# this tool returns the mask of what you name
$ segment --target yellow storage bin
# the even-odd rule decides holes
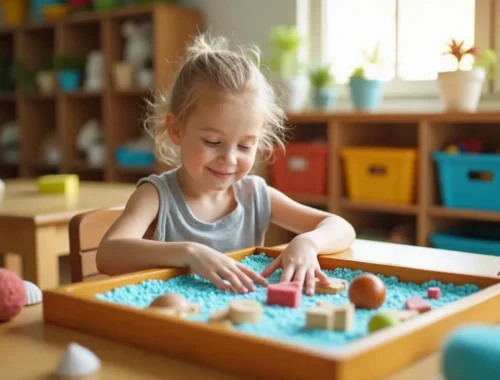
[[[405,204],[415,203],[417,153],[416,149],[377,147],[353,147],[343,149],[341,153],[344,160],[344,164],[348,197],[353,200],[366,201],[374,201]]]

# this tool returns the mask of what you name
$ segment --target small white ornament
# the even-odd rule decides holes
[[[101,365],[100,360],[92,351],[76,343],[70,343],[67,348],[66,351],[60,361],[55,374],[61,377],[70,377],[87,376],[99,370]]]
[[[41,302],[43,297],[41,289],[36,285],[33,283],[28,281],[24,281],[24,283],[26,291],[26,297],[25,306],[28,306],[40,303]]]

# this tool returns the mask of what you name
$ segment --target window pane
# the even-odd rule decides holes
[[[355,67],[363,63],[362,49],[372,52],[376,44],[379,43],[379,55],[384,64],[382,75],[384,80],[392,80],[395,74],[396,18],[396,9],[395,0],[327,0],[324,17],[325,31],[323,48],[325,61],[332,63],[332,67],[338,82],[345,83]]]
[[[474,43],[475,0],[398,0],[398,21],[398,77],[404,80],[436,80],[438,71],[450,71],[456,69],[456,59],[450,55],[442,55],[447,50],[446,43],[453,38],[459,40],[465,40],[464,46],[468,48]],[[463,68],[470,67],[472,59],[469,57],[463,60]]]

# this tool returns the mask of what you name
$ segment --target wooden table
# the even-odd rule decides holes
[[[72,342],[76,342],[95,352],[102,359],[102,369],[93,379],[120,379],[124,380],[141,379],[236,379],[237,377],[193,364],[171,359],[167,357],[71,330],[43,324],[41,304],[23,309],[22,313],[9,322],[0,325],[0,360],[0,366],[3,377],[13,380],[49,379],[67,345]],[[440,250],[358,240],[353,246],[352,250],[339,254],[347,260],[355,258],[362,261],[371,261],[396,264],[419,268],[432,268],[438,270],[449,270],[475,274],[496,274],[500,268],[500,258],[487,256],[445,251]],[[385,380],[442,379],[439,368],[439,353],[435,353],[391,376]]]
[[[0,200],[0,253],[4,253],[4,266],[21,274],[24,279],[35,283],[43,289],[58,286],[59,280],[58,257],[69,253],[68,225],[71,218],[76,214],[98,208],[124,205],[135,188],[135,184],[127,184],[96,182],[81,182],[79,194],[71,197],[62,195],[46,195],[37,193],[36,179],[15,179],[5,181],[6,188],[3,196]]]

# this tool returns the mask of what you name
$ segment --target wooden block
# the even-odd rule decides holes
[[[333,330],[333,316],[332,309],[326,307],[320,306],[316,306],[311,308],[306,311],[306,324],[305,329],[314,329]]]
[[[388,310],[388,312],[396,317],[400,322],[404,322],[409,320],[419,315],[419,314],[418,310]]]
[[[334,278],[329,278],[330,284],[325,286],[319,282],[319,279],[316,279],[315,286],[315,294],[337,294],[342,292],[345,291],[347,285],[347,281],[342,279]]]
[[[229,319],[229,310],[227,309],[220,309],[211,313],[210,318],[209,316],[209,321],[218,321],[225,320]]]
[[[333,312],[333,330],[340,331],[351,331],[354,327],[354,319],[355,307],[353,303],[351,303],[344,305],[335,305]]]
[[[229,318],[233,324],[250,323],[256,323],[260,322],[263,310],[262,304],[255,300],[244,300],[234,300],[230,302],[229,311]]]
[[[425,300],[420,297],[413,297],[407,299],[405,305],[407,310],[418,310],[419,313],[423,313],[431,310],[432,306],[429,302]]]

